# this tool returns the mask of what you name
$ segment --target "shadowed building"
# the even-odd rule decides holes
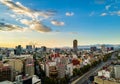
[[[0,63],[1,67],[0,65],[0,81],[6,81],[4,80],[12,81],[13,80],[11,67],[7,64],[4,64]]]

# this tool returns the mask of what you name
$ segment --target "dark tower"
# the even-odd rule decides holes
[[[78,50],[77,46],[78,48],[78,41],[77,40],[73,40],[73,51],[77,51]]]

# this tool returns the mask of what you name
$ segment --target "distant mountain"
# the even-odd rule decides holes
[[[101,48],[102,45],[105,45],[105,47],[109,47],[120,48],[120,44],[97,44],[93,45],[79,45],[78,48],[80,49],[89,48],[94,46],[98,48]]]

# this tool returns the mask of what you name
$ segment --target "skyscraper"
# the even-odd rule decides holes
[[[26,45],[26,49],[29,51],[33,50],[32,49],[32,45]]]
[[[73,40],[73,51],[77,51],[78,47],[78,41],[77,40]]]
[[[17,45],[14,51],[15,55],[21,55],[23,50],[24,49],[20,46],[22,45],[18,45],[18,47]]]

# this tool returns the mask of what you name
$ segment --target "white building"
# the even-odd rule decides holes
[[[70,76],[73,76],[73,64],[71,63],[72,64],[67,64],[66,69],[66,74]]]
[[[50,67],[52,66],[56,66],[56,62],[47,62],[45,65],[45,72],[47,77],[51,76],[50,75]]]
[[[98,76],[103,76],[103,75],[102,71],[98,71]]]
[[[89,59],[85,59],[83,62],[83,65],[87,65],[91,63],[90,62]]]
[[[104,76],[104,77],[109,78],[111,77],[111,73],[109,71],[105,71]]]
[[[111,72],[106,70],[100,70],[102,71],[98,71],[98,76],[104,76],[106,78],[110,78],[111,76]]]
[[[33,75],[32,80],[32,84],[41,84],[41,79],[40,79],[35,75]]]

